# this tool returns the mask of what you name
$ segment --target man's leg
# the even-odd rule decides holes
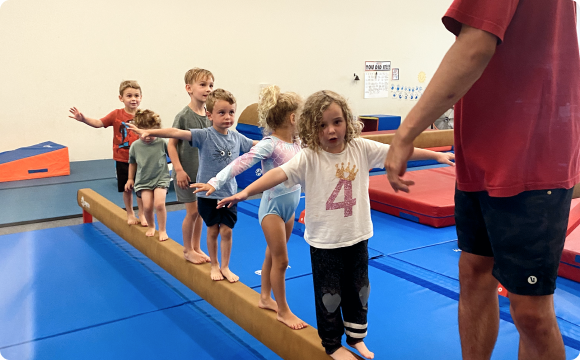
[[[520,334],[519,360],[563,360],[566,358],[563,340],[555,316],[553,300],[553,295],[535,296],[530,296],[510,294],[510,310],[515,324]]]
[[[497,338],[499,327],[499,308],[497,288],[498,282],[492,275],[494,261],[492,257],[481,256],[462,252],[459,263],[460,296],[459,303],[459,328],[463,359],[468,360],[490,359]]]

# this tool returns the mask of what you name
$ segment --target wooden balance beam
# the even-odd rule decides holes
[[[453,129],[449,130],[429,130],[422,133],[414,140],[413,145],[418,148],[429,148],[447,146],[454,146]],[[368,139],[387,144],[391,144],[395,134],[393,131],[388,133],[376,134],[367,134],[363,133],[361,136]]]
[[[136,225],[131,226],[127,224],[125,211],[91,189],[80,189],[77,194],[77,201],[83,210],[83,218],[85,222],[91,222],[93,216],[118,235],[193,291],[281,357],[290,360],[325,360],[332,359],[325,352],[316,329],[312,326],[299,330],[292,330],[277,320],[275,312],[258,308],[259,294],[241,282],[230,283],[226,280],[214,281],[210,278],[210,264],[194,265],[183,258],[183,246],[170,239],[160,243],[156,237],[145,237],[146,228]]]

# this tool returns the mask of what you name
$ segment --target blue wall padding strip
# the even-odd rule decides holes
[[[419,218],[417,216],[413,216],[413,215],[402,212],[399,212],[399,217],[405,219],[419,223]]]
[[[580,264],[580,255],[576,255],[575,258],[575,262]]]
[[[2,152],[0,154],[0,164],[2,164],[38,155],[62,149],[67,147],[53,142],[48,141],[42,143],[31,146],[19,148],[14,150]]]
[[[45,169],[29,170],[28,171],[29,174],[36,173],[41,173],[48,172],[48,170],[46,167]]]
[[[245,124],[238,123],[236,126],[236,130],[240,133],[249,138],[253,140],[260,140],[263,138],[263,134],[262,129],[257,126]]]

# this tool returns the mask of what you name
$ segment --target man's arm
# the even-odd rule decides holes
[[[395,191],[401,190],[408,192],[408,186],[400,177],[405,173],[407,161],[413,153],[413,140],[443,113],[464,96],[481,75],[494,55],[497,44],[497,37],[491,33],[464,25],[456,41],[448,51],[421,98],[409,113],[397,131],[387,157],[386,168],[389,180]]]

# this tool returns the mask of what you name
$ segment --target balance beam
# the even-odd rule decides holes
[[[220,281],[213,281],[210,277],[211,264],[194,265],[183,258],[183,246],[170,239],[160,243],[156,237],[145,237],[146,228],[137,225],[131,226],[127,224],[125,211],[91,189],[80,189],[77,194],[77,201],[83,210],[83,214],[87,213],[94,217],[205,300],[210,304],[245,330],[282,358],[290,360],[317,359],[326,360],[330,359],[323,348],[316,329],[312,326],[299,330],[293,330],[276,320],[276,314],[272,311],[261,309],[257,306],[259,299],[259,294],[241,282],[230,283],[226,280]],[[90,220],[90,216],[86,215],[85,219]]]
[[[449,130],[445,130],[425,131],[420,134],[413,142],[414,147],[421,148],[428,148],[446,146],[454,146],[453,137],[453,129]],[[375,134],[370,134],[366,135],[363,133],[361,137],[387,144],[391,144],[393,138],[394,138],[395,133]]]

